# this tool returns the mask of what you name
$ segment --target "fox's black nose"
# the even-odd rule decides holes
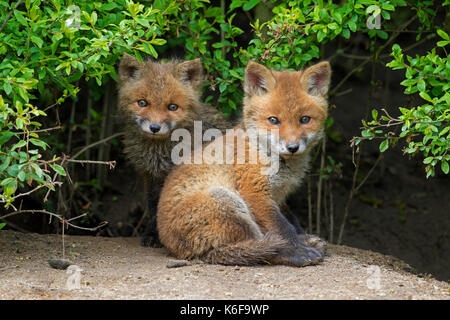
[[[157,123],[152,123],[149,128],[150,128],[150,130],[154,133],[155,133],[159,132],[161,128],[160,125],[156,124]]]
[[[297,152],[299,148],[299,144],[297,143],[289,143],[288,145],[287,143],[287,148],[289,152],[293,153]]]

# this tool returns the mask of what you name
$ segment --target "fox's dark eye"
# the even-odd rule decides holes
[[[269,123],[273,125],[279,125],[281,123],[278,118],[272,116],[268,118]]]
[[[178,110],[179,106],[178,108],[178,105],[174,104],[169,104],[167,107],[169,111],[174,111]]]
[[[310,122],[311,118],[312,117],[306,116],[304,116],[300,118],[299,122],[302,124],[306,124]]]
[[[140,100],[138,100],[137,103],[139,107],[146,107],[148,106],[148,102],[146,100],[142,99]]]

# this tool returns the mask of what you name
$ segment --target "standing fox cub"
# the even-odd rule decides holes
[[[179,128],[184,128],[192,132],[195,120],[202,120],[203,129],[213,127],[220,129],[228,128],[232,126],[220,116],[214,108],[204,105],[200,101],[200,92],[203,82],[203,70],[200,59],[191,60],[182,62],[174,61],[163,63],[149,61],[141,62],[126,53],[122,58],[119,68],[119,108],[125,125],[124,152],[144,179],[145,189],[147,197],[147,211],[149,215],[149,221],[141,243],[146,246],[160,246],[156,225],[156,210],[160,192],[166,177],[173,166],[171,159],[171,151],[174,144],[171,140],[172,131]]]
[[[203,164],[181,164],[170,173],[163,188],[158,206],[157,222],[161,242],[175,257],[182,259],[200,259],[208,263],[229,265],[280,264],[302,266],[320,263],[324,255],[321,249],[309,246],[280,212],[280,207],[289,193],[300,183],[308,168],[312,148],[322,138],[328,105],[326,97],[330,81],[330,66],[328,62],[322,62],[303,71],[293,72],[285,71],[276,72],[254,62],[250,62],[245,70],[244,87],[245,94],[242,121],[237,127],[246,137],[243,144],[236,146],[235,139],[240,137],[229,130],[224,137],[215,140],[195,153],[202,152]],[[279,165],[278,172],[268,171],[269,156],[266,150],[260,153],[257,161],[251,162],[246,156],[244,162],[235,161],[243,148],[246,155],[266,143],[276,156]],[[207,155],[205,150],[225,150],[232,140],[232,162],[217,161],[217,155]],[[274,128],[277,134],[266,133]]]

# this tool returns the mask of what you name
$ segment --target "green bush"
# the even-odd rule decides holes
[[[401,83],[406,87],[406,94],[419,94],[424,104],[410,108],[399,108],[400,115],[395,117],[373,111],[373,121],[363,121],[362,137],[354,139],[355,146],[365,139],[384,138],[379,147],[382,152],[397,140],[406,139],[408,144],[404,152],[411,154],[424,154],[427,176],[434,175],[436,166],[439,162],[444,173],[449,171],[449,90],[450,66],[445,48],[449,42],[448,33],[434,25],[435,9],[432,1],[374,0],[350,0],[337,4],[330,1],[263,1],[273,11],[272,17],[266,21],[251,18],[252,35],[245,34],[236,21],[240,17],[258,15],[256,9],[263,8],[261,0],[244,1],[232,0],[228,7],[215,6],[208,0],[187,1],[163,0],[135,2],[128,0],[102,2],[90,0],[76,2],[60,0],[26,0],[22,1],[0,1],[0,201],[5,207],[14,206],[14,201],[31,193],[23,191],[28,184],[32,191],[42,188],[54,190],[60,176],[64,176],[68,159],[63,157],[59,149],[47,139],[42,138],[42,134],[53,129],[44,125],[49,110],[69,99],[78,99],[80,82],[87,81],[98,88],[110,79],[116,79],[115,64],[125,51],[141,59],[148,55],[158,59],[159,54],[178,48],[184,49],[186,59],[201,57],[207,72],[208,88],[206,101],[216,105],[227,115],[238,112],[242,97],[241,85],[244,68],[248,60],[255,60],[275,69],[299,69],[317,59],[323,58],[323,45],[336,40],[348,41],[354,33],[361,33],[368,37],[368,48],[371,54],[365,61],[376,63],[385,48],[392,49],[393,61],[387,65],[393,69],[406,69],[406,80]],[[426,32],[439,35],[438,47],[425,55],[412,58],[403,54],[401,48],[393,43],[397,33],[388,31],[417,18],[420,23],[417,40]],[[381,29],[367,27],[368,20],[373,24],[377,15],[384,21]],[[401,132],[394,136],[388,129],[393,124],[401,126]],[[333,56],[346,58],[344,50],[338,50]],[[252,39],[245,45],[239,45],[247,37]],[[330,93],[335,95],[341,83]],[[445,0],[442,6],[448,6],[450,0]]]
[[[395,44],[392,49],[393,61],[386,65],[393,69],[405,69],[406,79],[400,83],[406,87],[404,93],[409,95],[418,93],[423,100],[423,104],[410,108],[400,107],[401,116],[393,117],[385,109],[383,115],[379,115],[377,110],[372,111],[373,120],[369,122],[363,121],[365,129],[362,133],[362,137],[356,139],[355,144],[365,139],[383,138],[379,147],[381,152],[387,151],[389,144],[395,143],[400,139],[405,139],[408,143],[404,149],[404,153],[413,155],[420,154],[424,156],[423,162],[426,166],[427,177],[435,175],[435,168],[440,162],[440,168],[445,174],[449,173],[450,154],[448,154],[450,147],[450,91],[450,62],[446,53],[444,57],[439,56],[435,47],[425,55],[413,58],[406,55],[407,62],[400,46]],[[450,40],[448,34],[442,30],[437,30],[438,35],[444,39],[438,42],[437,46],[443,48],[450,44]],[[398,135],[390,130],[393,126],[401,125],[401,130]]]
[[[123,52],[131,52],[138,57],[142,54],[149,54],[157,58],[154,46],[164,45],[167,41],[160,37],[166,33],[169,13],[176,9],[171,5],[162,11],[128,1],[117,1],[105,3],[90,1],[78,2],[77,6],[71,5],[71,1],[56,0],[51,1],[27,0],[15,9],[15,4],[8,1],[0,1],[0,21],[5,21],[0,30],[0,111],[0,180],[1,190],[0,201],[7,207],[22,194],[17,194],[26,184],[53,190],[57,176],[51,177],[52,171],[58,175],[65,175],[65,171],[61,164],[62,158],[55,154],[49,159],[44,159],[42,151],[50,147],[39,135],[50,128],[42,128],[42,117],[46,117],[46,112],[69,97],[75,100],[79,90],[76,84],[83,77],[87,80],[93,77],[99,86],[110,77],[116,78],[115,63],[121,56]]]

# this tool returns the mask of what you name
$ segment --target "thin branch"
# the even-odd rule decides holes
[[[10,198],[14,200],[20,197],[22,197],[30,194],[34,192],[43,187],[47,187],[49,185],[47,184],[42,184],[44,185],[40,185],[29,191],[24,193],[21,193],[13,197]],[[60,185],[63,183],[61,182],[55,182],[57,181],[53,182],[52,181],[52,185]]]
[[[17,9],[20,4],[22,1],[23,0],[18,0],[14,8],[10,11],[8,15],[4,21],[1,27],[0,28],[0,32],[2,31],[7,22],[11,17],[15,9]]]
[[[320,227],[321,221],[321,215],[322,195],[322,191],[323,177],[322,173],[324,169],[325,165],[326,145],[326,137],[324,137],[322,141],[321,150],[321,154],[320,171],[321,173],[319,177],[317,189],[317,202],[316,223],[316,232],[319,237],[320,235],[320,231],[321,231]]]
[[[374,170],[380,162],[382,160],[384,153],[381,153],[380,151],[380,153],[374,164],[368,172],[364,178],[361,182],[355,189],[355,193],[359,191],[359,190],[364,184],[370,176]]]
[[[74,228],[89,231],[95,231],[104,226],[109,222],[105,221],[104,221],[100,223],[97,227],[88,228],[86,227],[81,227],[68,222],[71,221],[76,218],[74,218],[67,220],[63,217],[57,214],[50,212],[46,210],[18,210],[20,211],[15,211],[5,215],[1,216],[0,215],[0,219],[5,219],[11,216],[12,216],[23,213],[41,213],[49,215],[58,219],[65,225],[70,226]],[[77,218],[86,215],[86,214],[75,217]]]
[[[332,185],[332,181],[333,180],[329,179],[329,194],[330,200],[329,198],[330,204],[330,223],[329,238],[329,242],[332,243],[333,243],[334,228],[334,203]]]
[[[334,96],[339,88],[356,72],[362,68],[371,61],[368,59],[367,59],[356,67],[351,70],[334,88],[330,93],[329,96]]]
[[[62,128],[61,126],[58,126],[50,128],[36,130],[30,131],[27,132],[31,133],[39,133],[51,131],[56,130],[58,130]],[[13,133],[19,134],[23,134],[24,132],[22,131],[20,132],[15,132]]]
[[[337,244],[341,244],[344,230],[346,221],[349,213],[349,209],[355,192],[354,193],[356,183],[357,175],[359,170],[359,166],[361,153],[358,153],[355,170],[354,172],[352,181],[352,185],[349,196],[345,205],[344,210],[344,216],[341,225],[337,242]]]
[[[311,182],[311,178],[312,177],[308,176],[307,181],[307,185],[308,203],[308,229],[310,234],[314,233],[313,232],[312,219],[312,201]]]
[[[73,156],[71,158],[72,160],[75,159],[87,150],[100,144],[110,140],[117,137],[124,135],[124,132],[120,132],[115,134],[100,140],[89,145],[83,148],[79,151]]]
[[[110,169],[111,169],[115,168],[116,162],[117,161],[104,161],[86,160],[82,160],[66,159],[66,162],[80,163],[83,164],[100,164],[109,165]]]

